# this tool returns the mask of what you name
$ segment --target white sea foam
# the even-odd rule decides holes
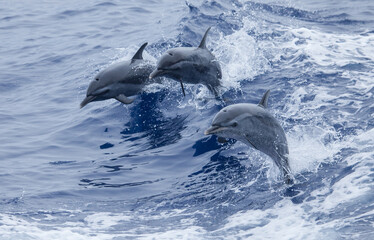
[[[244,23],[244,27],[239,30],[232,33],[232,34],[220,37],[214,48],[213,53],[219,60],[222,66],[223,78],[223,86],[227,88],[238,88],[240,85],[240,81],[247,79],[252,80],[253,77],[264,72],[270,68],[268,60],[264,56],[263,48],[261,49],[255,39],[246,32],[253,27],[253,22],[245,21]]]
[[[294,36],[294,40],[289,43],[284,43],[285,48],[287,45],[295,50],[301,51],[311,57],[314,63],[323,66],[342,66],[357,61],[367,61],[364,59],[369,59],[374,60],[374,34],[361,35],[351,34],[328,33],[305,28],[299,28],[297,29],[286,29]],[[299,40],[305,40],[305,44],[294,44]]]
[[[311,171],[316,170],[320,163],[332,161],[333,157],[337,150],[335,149],[333,145],[326,145],[323,141],[326,135],[330,135],[330,131],[314,126],[296,126],[287,135],[289,147],[290,155],[290,167],[294,173],[299,173],[303,171]]]

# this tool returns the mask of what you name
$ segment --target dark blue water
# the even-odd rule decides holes
[[[374,4],[371,0],[343,1],[206,1],[136,0],[122,1],[1,1],[0,8],[0,161],[0,239],[374,239],[374,203],[373,184],[374,172]],[[116,62],[129,59],[143,42],[149,42],[144,58],[154,62],[167,49],[178,46],[197,46],[208,26],[213,26],[207,44],[222,65],[225,98],[231,103],[247,102],[257,103],[266,89],[272,89],[268,107],[285,129],[290,149],[290,164],[297,183],[290,187],[284,186],[277,168],[268,157],[238,142],[218,144],[215,137],[208,137],[203,134],[222,105],[215,101],[204,86],[186,86],[187,97],[183,97],[179,84],[170,80],[149,86],[131,105],[125,106],[114,100],[93,103],[82,109],[78,105],[84,97],[88,84],[97,72]]]

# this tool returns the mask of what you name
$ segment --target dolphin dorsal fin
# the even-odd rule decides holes
[[[198,48],[201,48],[206,49],[206,38],[208,33],[211,28],[210,26],[206,31],[204,35]]]
[[[147,42],[143,44],[138,50],[132,58],[132,60],[141,59],[139,60],[143,59],[142,54],[144,49],[147,45],[148,44]]]
[[[270,94],[270,90],[267,90],[263,96],[261,100],[258,105],[264,108],[267,108],[268,100]]]

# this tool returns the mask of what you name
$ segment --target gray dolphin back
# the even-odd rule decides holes
[[[260,101],[258,105],[260,107],[267,113],[259,117],[258,126],[264,125],[262,129],[267,129],[267,131],[260,131],[258,134],[262,136],[263,145],[258,149],[271,157],[282,172],[284,176],[284,179],[287,184],[291,184],[293,180],[291,172],[289,165],[289,158],[288,160],[289,152],[288,145],[286,136],[284,131],[282,127],[278,122],[269,112],[265,110],[268,105],[268,99],[270,94],[270,90],[267,90]]]
[[[262,136],[264,144],[260,150],[271,157],[282,172],[286,183],[291,184],[293,180],[291,172],[289,165],[289,158],[288,160],[289,152],[288,145],[286,136],[284,131],[282,127],[279,123],[266,109],[268,105],[268,99],[270,94],[270,90],[267,90],[264,94],[258,105],[260,107],[264,109],[265,114],[260,117],[258,125],[265,124],[264,128],[268,131],[261,131],[258,133]]]
[[[241,140],[248,145],[249,145],[271,157],[284,176],[284,181],[288,184],[292,182],[292,178],[288,160],[289,152],[287,140],[285,133],[283,129],[277,120],[265,109],[263,107],[252,104],[248,104],[249,113],[246,117],[242,118],[242,124],[243,128],[241,130],[244,139]]]

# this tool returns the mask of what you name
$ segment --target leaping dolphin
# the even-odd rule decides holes
[[[221,80],[222,76],[220,64],[215,58],[213,54],[206,48],[206,40],[210,27],[206,31],[198,47],[180,47],[171,49],[165,52],[158,62],[157,69],[150,74],[149,78],[153,78],[157,76],[165,76],[180,82],[184,96],[185,94],[183,83],[199,84],[200,83],[206,86],[217,97],[219,96],[218,89],[221,85]]]
[[[292,175],[290,170],[288,157],[289,153],[286,136],[282,127],[277,121],[266,109],[270,90],[266,91],[266,92],[258,105],[245,103],[241,103],[228,106],[220,110],[214,118],[210,128],[205,131],[205,135],[216,134],[221,142],[223,138],[233,138],[242,142],[264,153],[272,158],[283,174],[285,182],[288,184],[292,183]]]
[[[95,79],[90,83],[86,94],[86,98],[81,102],[80,107],[82,108],[92,101],[100,101],[113,98],[125,104],[130,104],[135,100],[127,97],[138,94],[146,84],[152,83],[149,79],[149,75],[154,68],[148,61],[143,60],[142,53],[147,44],[145,42],[138,50],[132,58],[131,60],[117,63],[110,66],[96,75]]]

